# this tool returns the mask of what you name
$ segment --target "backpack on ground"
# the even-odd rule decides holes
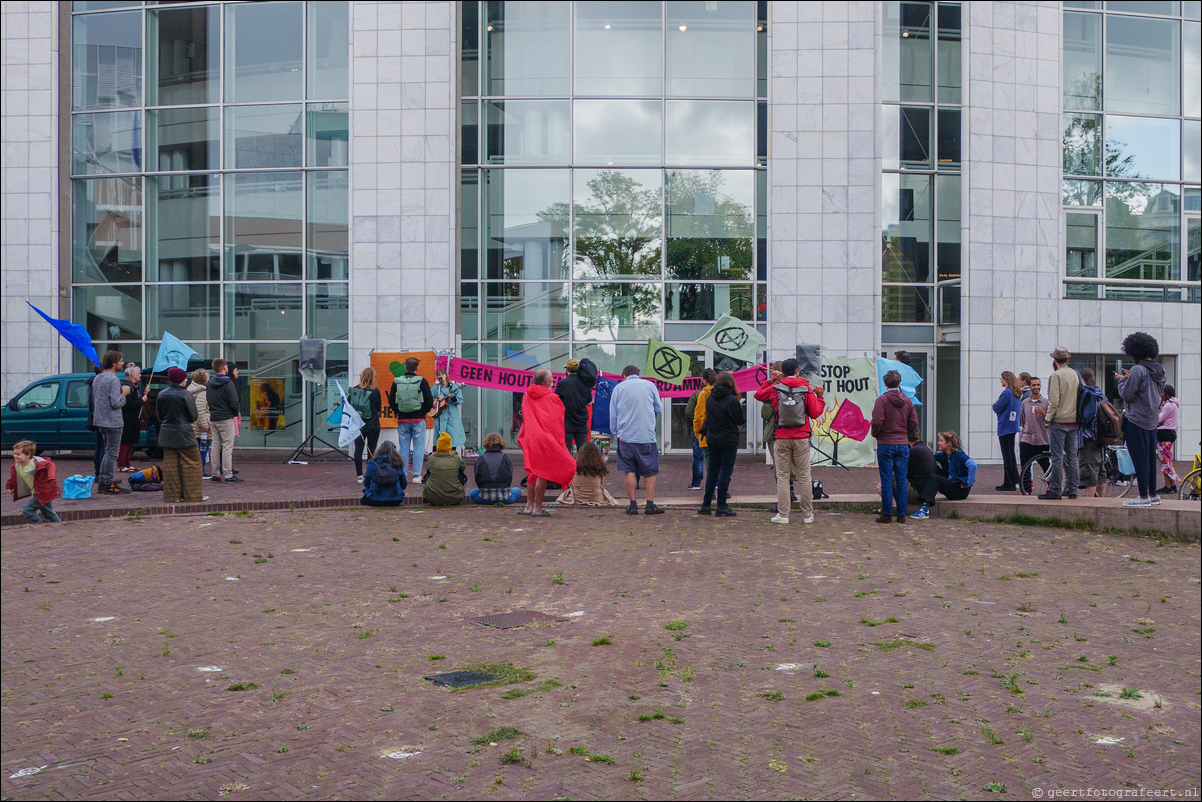
[[[829,498],[829,495],[825,494],[821,480],[812,480],[812,496],[813,500],[820,500],[825,498]]]
[[[384,488],[386,487],[391,488],[397,483],[398,475],[397,470],[388,459],[378,463],[375,477],[375,481],[378,487]]]
[[[776,428],[795,428],[805,426],[807,422],[806,403],[805,395],[810,391],[806,385],[793,387],[780,382],[772,386],[777,393],[777,405]]]
[[[134,490],[138,485],[151,484],[162,484],[162,472],[160,467],[156,465],[151,465],[150,467],[133,473],[129,476],[128,482]]]
[[[409,412],[419,410],[422,406],[423,400],[421,390],[422,377],[414,375],[406,375],[395,378],[394,383],[396,391],[395,396],[396,409],[402,412]]]
[[[348,400],[350,404],[359,414],[364,421],[370,420],[372,414],[370,399],[372,391],[361,388],[356,386],[351,388],[348,394]]]
[[[1107,400],[1103,399],[1097,402],[1096,407],[1095,432],[1093,440],[1101,445],[1118,445],[1124,442],[1122,422],[1122,417],[1112,403]]]

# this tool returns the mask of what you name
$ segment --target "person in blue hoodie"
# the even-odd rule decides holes
[[[395,443],[387,440],[381,443],[372,460],[365,466],[361,504],[369,506],[391,507],[398,506],[402,503],[407,485],[406,472],[403,468],[404,462]]]
[[[1020,419],[1023,396],[1022,388],[1016,375],[1010,371],[1002,371],[1000,379],[1003,390],[991,407],[997,417],[997,432],[1004,462],[1004,482],[995,488],[998,491],[1016,491],[1019,485],[1019,468],[1016,460],[1015,445],[1016,437],[1020,430]]]
[[[935,456],[938,473],[929,477],[922,495],[923,499],[936,499],[936,492],[942,493],[948,500],[962,500],[968,497],[977,475],[977,464],[963,451],[960,437],[954,431],[945,431],[938,434],[938,450]],[[911,518],[929,518],[929,503],[925,503]]]

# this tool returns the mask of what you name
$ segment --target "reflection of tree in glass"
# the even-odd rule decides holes
[[[660,270],[661,200],[658,188],[647,188],[630,176],[618,171],[603,171],[587,183],[590,194],[588,199],[575,203],[573,210],[575,216],[576,258],[587,277],[600,279],[647,275],[658,276]],[[568,223],[567,204],[557,203],[538,214],[540,220]]]
[[[668,175],[668,219],[667,272],[669,277],[684,280],[726,280],[749,279],[752,271],[752,237],[754,228],[751,209],[724,192],[725,174],[715,171],[675,171]]]
[[[574,291],[573,304],[574,324],[578,334],[603,330],[608,332],[608,339],[641,339],[647,336],[659,336],[659,317],[662,303],[658,284],[634,283],[608,283],[590,284],[576,283]],[[631,327],[639,327],[643,330],[630,331]]]

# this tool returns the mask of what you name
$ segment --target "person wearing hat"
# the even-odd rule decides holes
[[[579,361],[573,357],[564,366],[567,375],[557,383],[554,392],[564,404],[564,419],[565,443],[569,451],[579,448],[589,441],[589,407],[592,403],[597,374],[595,368],[588,369],[592,364],[589,360]],[[587,370],[580,371],[583,363]]]
[[[1069,366],[1070,353],[1065,347],[1057,347],[1050,355],[1053,360],[1053,371],[1048,380],[1048,405],[1046,410],[1034,409],[1035,414],[1043,414],[1047,423],[1051,466],[1047,491],[1037,497],[1044,500],[1075,499],[1077,495],[1079,472],[1077,441],[1077,398],[1080,385],[1080,378],[1076,371]]]
[[[192,426],[198,420],[198,411],[193,395],[183,388],[187,378],[186,370],[172,366],[167,372],[169,386],[158,394],[156,402],[157,415],[160,421],[158,444],[163,453],[163,490],[165,503],[205,501],[208,497],[202,495],[202,471],[198,442]]]
[[[426,472],[423,481],[423,499],[428,503],[435,506],[452,506],[460,504],[465,499],[466,465],[462,457],[453,451],[451,434],[444,432],[438,436],[434,453],[425,462]]]

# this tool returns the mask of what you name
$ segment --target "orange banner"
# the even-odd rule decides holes
[[[370,357],[370,366],[377,371],[377,385],[382,395],[381,428],[397,429],[396,417],[387,401],[395,377],[404,373],[404,361],[412,356],[419,360],[418,374],[432,386],[435,381],[435,367],[436,355],[433,350],[410,352],[373,352]],[[427,418],[427,428],[433,428],[433,420]]]

